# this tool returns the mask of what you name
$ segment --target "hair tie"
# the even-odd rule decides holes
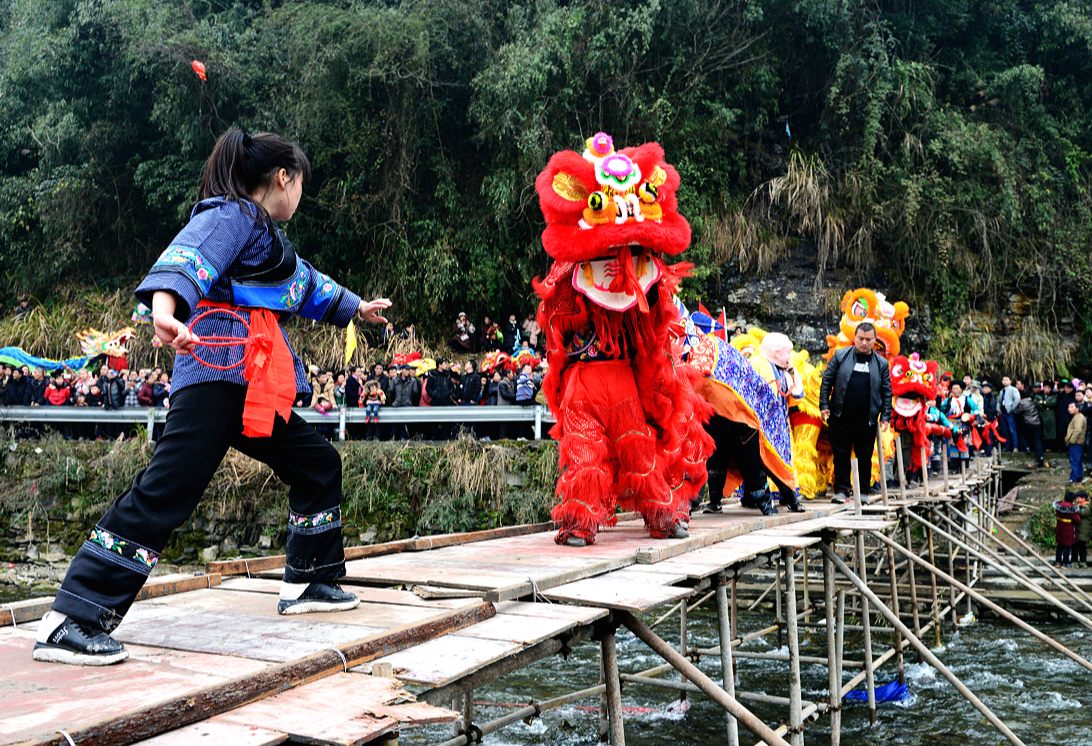
[[[244,132],[242,137],[243,147],[250,147],[253,143],[253,138],[248,132]]]

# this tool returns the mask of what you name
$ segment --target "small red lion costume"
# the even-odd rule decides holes
[[[922,361],[916,352],[908,358],[898,354],[891,359],[890,372],[892,387],[892,424],[897,433],[908,432],[912,434],[914,444],[911,450],[912,471],[921,470],[921,448],[931,453],[930,435],[950,435],[948,428],[927,421],[928,410],[937,396],[940,376],[937,361]]]
[[[677,209],[678,172],[664,161],[663,149],[655,142],[615,152],[610,136],[600,133],[589,139],[583,156],[570,150],[556,153],[535,182],[547,226],[542,236],[546,252],[556,260],[545,280],[535,280],[534,287],[541,300],[537,318],[545,336],[549,369],[542,385],[548,403],[558,420],[550,435],[559,441],[560,476],[556,491],[560,501],[551,514],[560,527],[556,542],[576,546],[592,543],[600,526],[614,525],[616,505],[640,511],[653,538],[683,537],[688,527],[690,500],[706,481],[705,461],[714,446],[702,426],[710,414],[708,405],[692,391],[691,378],[701,375],[679,361],[668,332],[680,321],[672,298],[692,264],[666,265],[660,256],[680,254],[690,243],[691,229]]]

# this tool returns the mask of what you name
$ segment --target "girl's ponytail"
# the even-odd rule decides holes
[[[273,221],[263,207],[249,196],[264,186],[268,186],[279,169],[284,168],[291,178],[302,177],[306,182],[310,177],[310,163],[300,147],[295,143],[273,133],[248,134],[238,129],[230,129],[220,136],[204,168],[199,193],[200,200],[216,197],[239,203],[244,212],[250,214],[250,207],[256,209],[253,219],[273,229]]]

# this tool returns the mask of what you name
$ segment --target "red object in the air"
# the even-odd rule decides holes
[[[192,68],[197,75],[203,82],[207,81],[206,72],[206,67],[204,63],[195,59],[192,63]]]

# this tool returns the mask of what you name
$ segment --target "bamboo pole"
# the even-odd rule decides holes
[[[882,428],[881,424],[878,420],[875,426],[876,432],[877,452],[878,462],[880,465],[880,480],[882,504],[888,507],[888,493],[886,475],[886,460],[884,456],[883,445]]]
[[[972,582],[972,564],[969,556],[965,564],[965,578],[968,585]],[[967,535],[972,537],[970,515],[969,509],[964,519],[967,530]],[[973,600],[968,596],[967,601],[967,615],[973,617]],[[980,561],[975,559],[975,570],[981,571]],[[961,514],[953,506],[952,510],[958,515]],[[977,452],[976,454],[976,467],[977,465]]]
[[[939,599],[937,585],[937,574],[933,571],[930,575],[930,584],[932,603],[932,620],[935,639],[935,647],[939,649],[942,645],[942,639],[940,627],[939,610]],[[931,565],[936,566],[934,534],[931,528],[928,531],[928,540],[929,560]],[[919,519],[916,513],[911,513],[915,519]]]
[[[958,612],[954,601],[956,593],[955,586],[949,583],[950,598],[951,618],[953,632],[958,631]],[[954,565],[955,560],[952,541],[949,537],[946,541],[948,560],[949,575],[954,576],[955,572]],[[946,505],[946,510],[950,507]],[[934,513],[939,513],[934,509]]]
[[[920,447],[920,456],[922,464],[922,476],[924,495],[927,499],[930,495],[929,490],[929,450],[925,447]]]
[[[789,733],[791,746],[805,746],[802,728],[801,703],[802,697],[799,658],[799,637],[797,623],[797,612],[794,558],[794,547],[782,547],[781,555],[786,567],[785,602],[789,657]]]
[[[781,560],[778,556],[775,566],[775,583],[776,587],[775,606],[775,621],[778,625],[777,634],[777,646],[779,650],[783,646],[783,629],[784,621],[782,609],[782,598],[781,594],[782,590],[781,581],[782,576],[781,565]]]
[[[758,736],[770,746],[791,746],[768,726],[716,684],[667,643],[661,639],[645,624],[628,612],[619,612],[619,620],[641,640],[702,690],[705,694],[734,715],[746,727]]]
[[[622,716],[620,685],[615,633],[611,631],[603,637],[601,644],[608,709],[610,746],[624,746],[625,742],[624,726]]]
[[[841,671],[838,665],[838,647],[837,632],[835,628],[835,584],[834,565],[824,556],[823,564],[824,570],[825,619],[826,623],[829,693],[829,707],[831,723],[831,746],[840,746],[841,696]],[[830,546],[830,540],[824,540],[824,544]]]
[[[846,577],[850,579],[864,597],[868,599],[891,624],[899,629],[907,638],[926,658],[929,663],[937,670],[1000,732],[1015,746],[1025,746],[1024,742],[1018,737],[972,692],[923,643],[912,636],[912,632],[873,594],[863,579],[859,577],[827,547],[821,544],[821,548],[824,553]]]
[[[1000,616],[1068,657],[1086,669],[1092,672],[1092,663],[1082,657],[1005,609],[971,587],[952,578],[959,589],[978,603],[996,613]],[[878,536],[880,540],[906,556],[913,562],[920,565],[927,571],[943,574],[943,572],[922,558],[903,548],[885,536]]]
[[[908,573],[914,630],[915,636],[920,640],[922,635],[918,603],[915,568],[915,564],[909,561]],[[908,508],[903,506],[900,511],[903,523],[904,537],[907,550],[913,553],[909,513]],[[923,657],[919,654],[919,664],[925,661]]]
[[[684,602],[680,604],[680,638],[679,651],[684,657],[688,655],[688,650],[687,631],[688,623],[687,604]],[[680,701],[686,701],[687,697],[685,690],[680,693]],[[685,682],[685,677],[680,673],[679,682]]]
[[[862,596],[861,600],[862,610],[862,624],[864,628],[864,653],[868,700],[869,719],[871,724],[876,724],[877,718],[873,657],[871,645],[871,626],[869,609],[867,600]],[[851,461],[851,473],[855,511],[858,516],[862,514],[861,495],[861,488],[858,471],[858,462],[854,457]],[[858,530],[855,534],[857,548],[858,570],[862,577],[867,578],[867,568],[865,554],[864,533]]]
[[[607,690],[605,685],[606,679],[606,668],[604,664],[603,653],[603,649],[601,645],[599,658],[600,666],[600,684],[602,684],[602,691],[600,695],[599,718],[599,739],[601,743],[607,742],[610,737],[610,727],[608,715],[608,699]]]
[[[894,550],[888,545],[887,550],[888,562],[891,569],[889,575],[892,609],[896,615],[900,615],[900,605],[899,601],[897,580],[894,568],[895,558]],[[901,639],[900,633],[896,629],[894,643],[896,651],[898,678],[899,684],[905,684],[905,666],[902,652]]]
[[[720,656],[723,688],[729,696],[735,696],[734,665],[732,650],[732,621],[730,613],[728,596],[724,574],[720,573],[716,580],[716,601],[718,617],[718,629],[720,641]],[[739,746],[738,724],[731,712],[726,712],[726,722],[728,742],[729,746]]]
[[[899,489],[900,500],[904,501],[907,499],[906,488],[906,479],[905,468],[901,445],[901,441],[902,433],[896,435],[895,443],[896,463],[898,471]]]
[[[1041,589],[1038,585],[1031,582],[1019,574],[1005,568],[1009,577],[1038,595],[1049,603],[1064,611],[1088,629],[1092,629],[1092,621],[1088,618],[1064,604],[1052,595]],[[932,528],[935,532],[947,538],[963,548],[966,552],[974,554],[985,560],[984,555],[972,549],[920,516],[915,517],[922,524]],[[1008,564],[1003,562],[1003,566]]]
[[[733,576],[731,580],[730,595],[731,627],[731,639],[734,640],[738,637],[738,627],[737,623],[738,617],[738,603],[737,576]],[[737,665],[733,658],[732,667],[733,681],[738,676]]]

